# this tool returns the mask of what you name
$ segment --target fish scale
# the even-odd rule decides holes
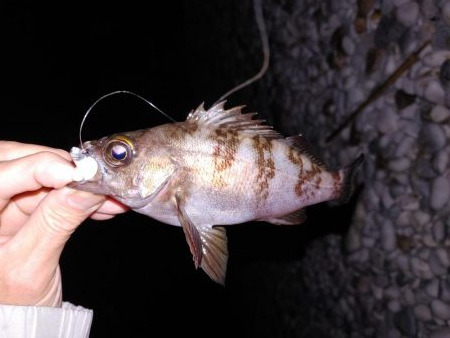
[[[200,267],[216,282],[224,284],[228,254],[226,233],[223,226],[258,220],[280,225],[299,224],[305,220],[304,208],[309,205],[335,199],[346,200],[350,196],[352,178],[356,169],[362,160],[362,155],[351,165],[338,171],[330,171],[311,152],[305,139],[301,135],[284,138],[261,120],[254,119],[255,113],[241,114],[242,106],[226,110],[222,101],[207,110],[202,105],[191,112],[185,122],[170,123],[152,128],[116,134],[84,143],[83,149],[73,148],[71,153],[78,168],[77,181],[71,185],[78,189],[109,195],[136,211],[165,223],[182,227],[196,267]],[[83,163],[90,163],[89,175],[83,175]],[[97,172],[92,164],[94,160],[97,165]]]

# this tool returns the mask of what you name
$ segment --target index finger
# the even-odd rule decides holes
[[[69,153],[63,150],[40,145],[22,143],[13,141],[0,141],[0,161],[6,161],[10,160],[15,159],[29,155],[40,152],[51,152],[69,160],[71,160]]]
[[[43,187],[55,188],[59,188],[64,186],[71,182],[74,169],[73,165],[63,157],[51,152],[40,152],[34,154],[18,158],[8,161],[4,161],[0,162],[0,211],[4,208],[12,197],[25,192],[38,190]]]

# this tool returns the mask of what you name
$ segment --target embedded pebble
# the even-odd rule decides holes
[[[381,244],[383,249],[387,251],[391,251],[395,249],[396,247],[396,242],[397,244],[395,230],[393,225],[390,221],[386,220],[385,220],[381,228]]]
[[[383,191],[381,196],[382,196],[381,200],[382,204],[386,210],[391,208],[391,207],[394,203],[394,199],[392,198],[390,194],[390,189],[389,191],[388,187],[384,187]]]
[[[426,99],[433,103],[441,104],[445,102],[445,92],[443,88],[439,82],[435,80],[433,80],[428,83],[425,88],[423,94]]]
[[[417,257],[412,257],[410,260],[411,268],[413,272],[417,277],[425,279],[430,279],[434,277],[429,265],[428,262],[424,261],[424,260]]]
[[[433,237],[436,242],[441,242],[445,240],[446,234],[445,227],[442,221],[438,220],[433,225],[432,229]]]
[[[400,196],[397,200],[398,204],[400,208],[407,211],[411,211],[418,210],[420,205],[419,206],[419,201],[417,196],[415,196],[408,194],[404,194],[406,195]]]
[[[425,285],[425,290],[426,294],[432,298],[437,298],[439,293],[439,281],[435,279]]]
[[[443,5],[442,8],[442,17],[444,21],[447,25],[450,25],[450,1],[446,1]]]
[[[387,306],[389,310],[393,313],[395,313],[401,310],[401,303],[397,300],[392,300],[390,301],[389,301]]]
[[[445,148],[435,155],[433,162],[433,166],[436,171],[441,174],[444,172],[447,167],[449,163],[449,154],[447,150]]]
[[[393,55],[389,55],[386,60],[384,72],[386,76],[390,76],[396,69],[398,67],[395,56]]]
[[[388,287],[384,292],[384,293],[386,297],[391,299],[395,299],[399,298],[400,294],[398,288],[394,287]]]
[[[390,161],[388,167],[393,171],[397,172],[401,172],[407,170],[410,166],[411,163],[409,159],[407,158],[402,158],[398,159]]]
[[[355,45],[351,39],[347,36],[345,36],[342,41],[342,47],[345,52],[347,55],[351,55],[354,53],[355,49]]]
[[[394,199],[402,195],[406,192],[407,188],[404,186],[400,184],[392,184],[390,187],[390,193]]]
[[[440,263],[438,259],[434,256],[429,260],[430,269],[435,276],[445,276],[447,272],[447,268],[441,264]]]
[[[414,139],[418,137],[420,128],[416,122],[405,119],[401,119],[399,125],[401,131],[405,134],[412,137]],[[405,111],[409,108],[407,108],[402,111]]]
[[[404,4],[409,2],[409,0],[393,0],[394,5],[397,7],[398,7]]]
[[[436,151],[441,149],[442,148],[446,145],[446,137],[445,133],[443,129],[440,125],[433,123],[427,123],[423,130],[423,137],[424,137],[423,141],[430,147],[432,151]]]
[[[379,131],[385,134],[389,134],[393,132],[397,129],[398,125],[398,117],[396,113],[392,110],[390,109],[385,109],[381,111],[380,110],[378,120],[378,124],[377,126]]]
[[[386,338],[401,338],[402,336],[402,335],[399,331],[395,329],[392,329],[387,332]],[[374,336],[370,334],[369,334],[366,336]]]
[[[439,51],[435,51],[431,53],[426,55],[423,57],[423,61],[424,65],[431,67],[439,67],[448,59],[450,59],[450,51],[446,50],[441,50]]]
[[[435,105],[432,109],[430,113],[430,117],[434,122],[439,123],[443,122],[444,121],[450,117],[450,110],[445,107],[441,105]]]
[[[431,311],[429,307],[423,304],[418,304],[420,305],[417,305],[413,308],[413,312],[416,318],[421,321],[427,321],[431,319],[432,317]]]
[[[421,210],[419,210],[413,213],[414,220],[417,222],[418,227],[420,227],[424,225],[429,222],[431,218],[429,214]]]
[[[414,293],[412,291],[409,286],[407,287],[405,287],[402,291],[402,298],[405,304],[409,306],[415,305],[416,301]]]
[[[410,1],[403,4],[399,6],[396,10],[396,16],[397,20],[405,26],[408,27],[412,26],[417,20],[418,19],[419,11],[419,7],[417,3],[415,2]]]
[[[447,328],[440,328],[436,330],[431,333],[430,338],[449,338],[450,336],[450,327],[445,327]]]
[[[430,206],[435,210],[442,208],[448,202],[450,198],[450,184],[449,179],[443,176],[438,176],[433,182],[431,188]]]
[[[431,302],[431,308],[434,315],[443,320],[449,320],[450,318],[450,306],[447,304],[438,299],[436,299]]]
[[[450,261],[449,252],[444,248],[437,248],[434,253],[437,258],[442,265],[448,268],[449,266],[450,268]]]

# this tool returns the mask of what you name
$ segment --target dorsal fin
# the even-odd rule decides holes
[[[226,101],[221,101],[207,110],[205,110],[203,102],[197,109],[190,112],[187,118],[186,122],[195,122],[201,125],[206,125],[240,131],[245,133],[262,136],[268,138],[282,138],[282,135],[273,130],[271,126],[265,124],[266,120],[258,119],[253,120],[253,117],[258,113],[252,113],[242,114],[242,108],[245,106],[237,106],[227,110],[223,109]]]
[[[296,149],[304,155],[308,157],[312,162],[321,167],[325,167],[325,165],[323,161],[316,155],[310,144],[304,136],[300,134],[292,136],[282,139],[285,143],[292,147]]]

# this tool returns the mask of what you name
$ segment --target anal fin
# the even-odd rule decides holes
[[[263,221],[277,225],[297,225],[303,223],[306,219],[306,214],[304,209],[300,209],[291,213],[278,217],[261,219],[258,221]]]

